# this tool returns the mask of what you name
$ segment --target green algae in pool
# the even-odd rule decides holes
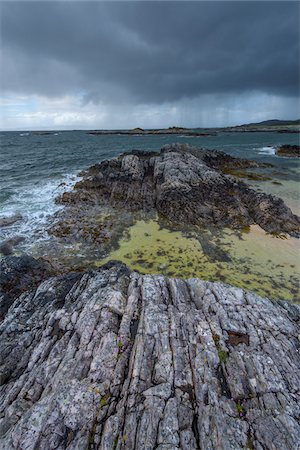
[[[184,278],[198,277],[210,281],[220,281],[255,292],[264,297],[289,300],[298,302],[300,274],[295,272],[299,266],[299,240],[292,238],[278,239],[268,235],[258,226],[251,226],[247,233],[239,234],[232,230],[225,230],[217,237],[217,245],[231,257],[222,261],[214,261],[205,254],[199,241],[196,237],[186,237],[182,232],[161,228],[156,220],[145,221],[141,220],[135,223],[121,240],[118,249],[111,252],[107,258],[98,262],[97,265],[101,265],[112,259],[119,260],[141,273],[160,273],[170,276]]]

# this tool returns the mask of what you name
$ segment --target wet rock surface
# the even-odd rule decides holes
[[[148,449],[246,449],[297,450],[299,446],[299,378],[300,364],[298,346],[300,312],[298,307],[284,302],[275,303],[230,286],[193,279],[186,281],[133,273],[120,263],[111,262],[98,270],[45,280],[39,287],[21,295],[13,304],[0,327],[1,381],[1,449]]]
[[[76,184],[74,191],[63,194],[57,201],[72,208],[72,216],[76,218],[76,211],[86,208],[106,206],[128,211],[152,211],[175,225],[183,224],[199,226],[212,224],[222,227],[242,228],[256,223],[269,233],[286,233],[299,238],[300,219],[294,215],[281,199],[256,191],[240,180],[227,174],[231,170],[250,168],[257,168],[259,164],[253,161],[237,159],[216,150],[204,150],[177,144],[165,146],[159,153],[135,151],[94,166],[83,174],[83,180]],[[64,213],[58,227],[64,227]]]
[[[10,306],[16,298],[24,292],[35,287],[44,279],[50,276],[54,271],[51,265],[47,261],[35,259],[29,256],[25,256],[19,257],[11,256],[0,260],[0,321],[2,320]]]
[[[16,246],[25,240],[26,239],[22,236],[14,236],[14,237],[7,239],[4,241],[0,242],[0,253],[1,253],[5,256],[11,255],[13,253],[14,249],[15,245]]]
[[[300,157],[300,145],[290,145],[286,144],[281,146],[276,149],[276,153],[278,156],[293,157]]]

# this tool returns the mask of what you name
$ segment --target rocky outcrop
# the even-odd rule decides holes
[[[0,448],[4,450],[25,449],[108,449],[157,449],[161,450],[186,449],[244,449],[297,450],[299,446],[299,376],[300,366],[298,341],[300,312],[298,307],[283,302],[275,303],[236,288],[194,279],[186,281],[132,273],[121,263],[110,263],[98,270],[46,280],[39,287],[21,295],[9,310],[0,328],[1,379]]]
[[[43,280],[51,275],[54,271],[49,263],[41,259],[37,260],[29,256],[18,257],[12,256],[0,260],[0,322],[15,299],[24,292],[37,286]]]
[[[62,203],[72,205],[106,205],[132,211],[153,211],[173,224],[203,225],[214,224],[221,227],[228,226],[240,228],[256,223],[269,233],[287,233],[293,236],[299,236],[300,219],[294,215],[281,199],[256,191],[238,179],[223,173],[230,169],[258,167],[258,163],[235,158],[218,151],[193,148],[183,145],[175,144],[166,146],[158,153],[132,151],[119,157],[91,167],[83,176],[83,180],[76,184],[74,191],[65,193],[57,200]]]
[[[0,243],[0,253],[1,253],[5,256],[11,255],[13,253],[14,249],[15,245],[16,246],[25,240],[26,239],[22,236],[14,236],[1,242]]]
[[[298,145],[290,145],[286,144],[281,146],[276,149],[276,153],[278,156],[293,157],[300,157],[300,146]]]

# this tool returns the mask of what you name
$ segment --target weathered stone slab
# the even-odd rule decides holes
[[[236,288],[195,279],[186,281],[132,273],[122,264],[115,263],[83,274],[46,280],[35,290],[22,294],[10,308],[0,328],[1,377],[0,448],[4,450],[23,449],[162,449],[246,449],[297,450],[300,444],[299,407],[299,307],[281,302],[275,303]]]

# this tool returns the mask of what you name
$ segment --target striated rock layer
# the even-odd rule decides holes
[[[45,280],[39,287],[21,295],[10,308],[0,329],[1,381],[0,449],[25,449],[108,449],[149,449],[169,450],[217,449],[298,450],[300,442],[299,409],[299,382],[300,364],[298,345],[300,311],[298,307],[283,302],[275,303],[233,287],[194,279],[186,281],[133,273],[120,263],[110,263],[98,270]]]
[[[258,223],[265,231],[272,233],[286,233],[299,238],[300,219],[294,215],[281,199],[256,191],[243,182],[225,173],[235,168],[248,168],[260,166],[255,162],[231,157],[219,151],[199,149],[180,144],[166,145],[159,153],[135,151],[91,167],[84,175],[83,180],[77,184],[73,192],[64,193],[58,201],[62,203],[71,205],[74,217],[79,216],[83,205],[108,205],[126,210],[135,210],[154,211],[173,224],[202,225],[214,224],[221,227],[228,226],[239,228]],[[61,228],[65,229],[65,215],[61,222]]]

